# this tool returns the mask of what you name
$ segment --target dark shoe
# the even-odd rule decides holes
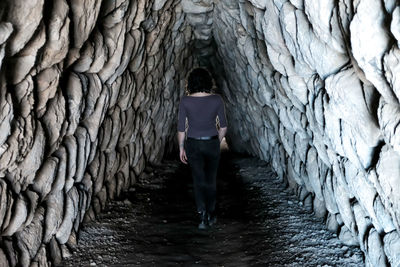
[[[216,215],[213,213],[207,213],[207,218],[209,226],[210,226],[214,225],[217,221]]]
[[[206,212],[199,212],[200,217],[200,221],[201,219],[199,226],[198,224],[198,229],[199,229],[203,230],[207,228],[207,218],[206,214],[207,216]]]

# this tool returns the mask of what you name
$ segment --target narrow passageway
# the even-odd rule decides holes
[[[80,232],[79,245],[68,260],[62,263],[62,266],[363,266],[363,254],[358,248],[345,246],[331,233],[326,228],[321,221],[307,212],[296,199],[294,195],[279,182],[267,163],[249,156],[223,152],[218,176],[218,223],[208,230],[198,230],[189,168],[175,160],[165,160],[161,166],[146,169],[146,174],[133,189],[120,200],[110,202],[97,221],[86,224]]]

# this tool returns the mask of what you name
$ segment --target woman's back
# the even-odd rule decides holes
[[[227,123],[226,122],[224,107],[223,101],[220,95],[215,94],[211,94],[206,96],[184,96],[180,102],[178,118],[178,130],[182,132],[185,131],[185,119],[187,116],[188,122],[188,137],[212,136],[218,134],[216,127],[216,117],[218,116],[220,124],[220,127],[226,127]]]
[[[178,134],[179,152],[180,160],[185,164],[189,163],[192,172],[195,197],[197,209],[200,217],[199,229],[205,229],[216,222],[215,210],[216,202],[216,179],[220,155],[220,143],[226,134],[227,126],[223,101],[220,95],[211,94],[212,88],[214,83],[210,74],[206,69],[200,68],[196,68],[189,73],[187,81],[187,92],[191,95],[182,97],[179,105],[178,122]],[[185,128],[186,120],[188,121],[187,139],[186,137]],[[218,116],[220,126],[218,130],[216,120]]]

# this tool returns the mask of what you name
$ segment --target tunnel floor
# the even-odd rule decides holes
[[[359,248],[346,246],[337,239],[336,235],[328,231],[322,221],[306,211],[289,189],[285,189],[265,162],[249,156],[223,152],[218,177],[218,223],[208,230],[197,230],[198,219],[195,209],[190,173],[190,169],[176,160],[165,160],[161,166],[146,169],[146,174],[130,192],[117,201],[111,201],[96,222],[87,223],[80,232],[79,244],[73,251],[72,255],[59,266],[363,266],[363,255]]]

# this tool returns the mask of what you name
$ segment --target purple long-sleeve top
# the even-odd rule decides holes
[[[198,137],[219,135],[216,126],[216,119],[218,116],[220,127],[222,128],[227,127],[226,115],[223,101],[221,96],[216,94],[198,97],[192,96],[183,96],[179,104],[178,123],[178,132],[185,132],[185,127],[186,117],[188,120],[188,130],[187,137]]]

